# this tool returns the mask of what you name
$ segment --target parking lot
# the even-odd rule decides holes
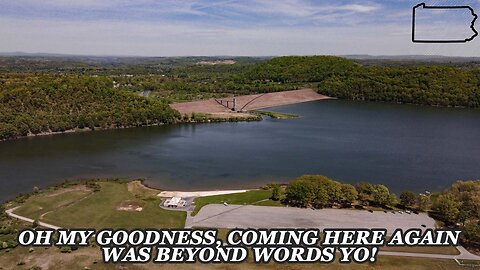
[[[187,218],[186,227],[205,227],[228,228],[317,228],[321,229],[330,228],[385,228],[390,235],[395,229],[399,228],[405,230],[413,228],[419,228],[423,229],[435,227],[435,221],[425,213],[415,214],[385,212],[381,211],[370,212],[361,210],[325,209],[320,210],[304,209],[289,207],[275,207],[244,205],[224,205],[213,204],[204,206],[196,216]]]

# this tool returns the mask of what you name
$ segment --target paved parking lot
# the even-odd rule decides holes
[[[429,228],[435,228],[435,221],[427,215],[423,213],[418,214],[395,213],[379,211],[370,212],[361,210],[325,209],[320,210],[304,209],[289,207],[274,207],[243,205],[231,205],[227,206],[223,205],[212,204],[203,207],[196,216],[187,218],[186,227],[194,227],[241,228],[317,228],[321,229],[330,228],[386,228],[390,235],[395,229],[400,228],[406,230],[412,228],[418,228],[425,229],[422,224]]]

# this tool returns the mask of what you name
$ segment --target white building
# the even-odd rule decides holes
[[[177,208],[178,207],[184,207],[186,205],[186,201],[184,199],[183,201],[181,197],[173,197],[164,201],[164,206],[169,207]]]

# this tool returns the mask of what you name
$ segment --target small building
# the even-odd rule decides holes
[[[181,197],[173,197],[164,201],[164,206],[169,207],[175,208],[180,207],[184,207],[186,205],[186,201],[184,199],[183,201]]]

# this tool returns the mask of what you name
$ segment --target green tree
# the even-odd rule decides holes
[[[354,186],[349,184],[342,184],[341,187],[341,198],[340,202],[344,204],[352,204],[358,197],[358,193]]]
[[[461,204],[458,201],[453,194],[449,193],[445,193],[447,194],[443,194],[439,195],[435,202],[433,206],[433,209],[437,211],[444,219],[447,222],[452,224],[457,222],[460,211],[459,209]]]
[[[415,205],[416,201],[416,194],[410,191],[406,191],[400,194],[400,204],[405,207],[411,207]]]
[[[281,191],[279,185],[274,185],[272,189],[272,193],[271,198],[272,200],[276,201],[280,200],[281,195]]]
[[[417,201],[417,205],[419,210],[423,211],[427,210],[430,204],[430,197],[423,194],[422,194],[418,196]]]

